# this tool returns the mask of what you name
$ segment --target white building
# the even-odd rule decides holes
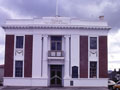
[[[6,34],[5,55],[5,67],[4,86],[49,86],[80,87],[88,86],[91,87],[107,87],[108,80],[107,77],[107,38],[108,32],[110,28],[107,23],[103,20],[90,21],[84,20],[80,20],[75,18],[63,17],[44,17],[40,19],[31,19],[7,20],[5,24],[1,27],[5,30]]]

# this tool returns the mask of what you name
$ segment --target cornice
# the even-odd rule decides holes
[[[84,29],[97,30],[110,30],[111,28],[112,27],[105,26],[101,27],[103,26],[88,26],[74,25],[3,25],[2,28],[5,29]]]

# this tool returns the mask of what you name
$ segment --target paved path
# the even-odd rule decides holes
[[[71,87],[72,88],[68,87],[70,88],[62,87],[55,88],[51,87],[49,88],[37,87],[0,87],[0,90],[109,90],[106,88],[94,88],[90,87],[89,89],[89,87],[85,88],[86,87],[82,88],[84,87],[73,87],[75,88]]]

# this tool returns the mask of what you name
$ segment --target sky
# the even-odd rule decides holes
[[[109,32],[108,37],[108,69],[110,70],[117,69],[117,71],[120,67],[120,0],[58,0],[58,7],[59,7],[58,11],[60,16],[69,17],[75,17],[86,20],[97,20],[99,16],[104,15],[105,18],[104,18],[112,28]],[[2,25],[5,23],[6,19],[19,19],[34,18],[47,17],[51,16],[55,16],[56,10],[56,0],[0,0],[0,25]],[[5,34],[4,30],[0,27],[0,64],[4,64],[4,60],[5,42]]]

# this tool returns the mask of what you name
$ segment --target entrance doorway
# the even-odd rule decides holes
[[[62,86],[62,65],[51,65],[50,68],[50,85],[53,86]]]

